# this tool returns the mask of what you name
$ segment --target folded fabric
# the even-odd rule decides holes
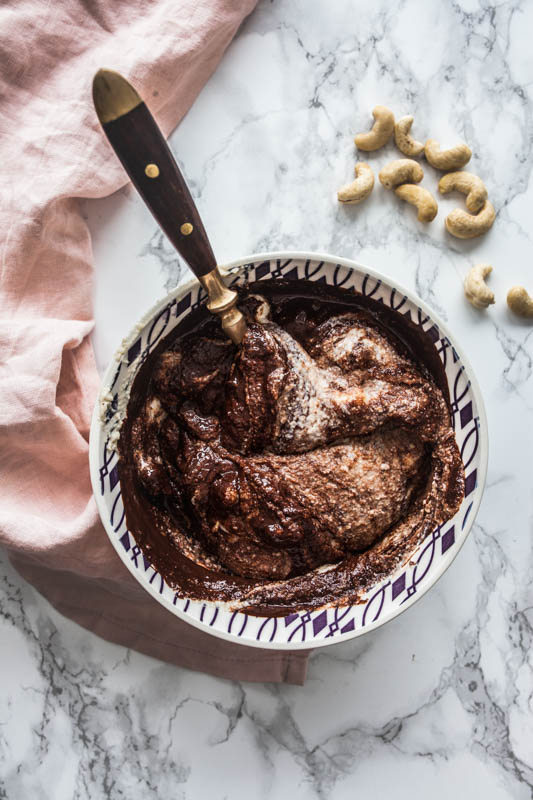
[[[99,386],[89,335],[93,326],[91,300],[93,273],[90,237],[76,198],[105,196],[125,184],[125,174],[102,133],[92,106],[91,83],[94,72],[103,65],[123,72],[146,98],[166,134],[184,115],[220,59],[244,17],[252,10],[256,0],[56,0],[6,0],[0,8],[0,159],[3,170],[0,209],[0,542],[6,546],[15,566],[59,611],[106,638],[180,665],[242,680],[304,682],[306,655],[267,652],[217,640],[175,618],[141,590],[115,554],[100,523],[91,490],[88,463],[89,421]]]

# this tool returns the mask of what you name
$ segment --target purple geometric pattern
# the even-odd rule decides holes
[[[400,594],[405,590],[406,582],[406,576],[403,572],[392,584],[392,601]]]
[[[455,527],[452,525],[447,532],[443,534],[441,538],[441,553],[444,554],[455,542]]]
[[[465,497],[468,497],[474,490],[476,486],[477,482],[477,471],[475,468],[473,471],[466,475],[465,480]]]
[[[430,337],[446,371],[450,394],[453,422],[466,473],[466,498],[454,518],[431,533],[393,574],[376,585],[354,606],[321,609],[310,612],[292,613],[283,618],[252,617],[237,611],[181,597],[169,587],[143,554],[126,527],[117,468],[117,457],[104,440],[102,426],[97,429],[99,459],[95,475],[105,509],[102,515],[105,527],[120,556],[142,585],[154,594],[167,608],[220,634],[267,646],[285,643],[315,646],[324,640],[348,638],[398,613],[406,601],[424,592],[434,580],[434,574],[448,564],[464,541],[473,520],[471,513],[476,493],[480,492],[477,473],[485,455],[480,452],[480,421],[475,395],[465,368],[452,344],[430,317],[403,293],[370,275],[333,262],[285,258],[259,261],[230,270],[230,285],[271,278],[305,279],[355,290],[397,310],[422,328]],[[180,291],[158,307],[140,332],[136,329],[110,382],[114,397],[107,414],[106,423],[117,414],[117,394],[159,342],[187,315],[205,300],[205,291],[197,286],[184,294]]]

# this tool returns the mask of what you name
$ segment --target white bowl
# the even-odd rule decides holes
[[[373,586],[357,605],[292,613],[285,617],[256,617],[232,611],[223,603],[193,601],[176,593],[143,555],[126,527],[117,467],[117,453],[109,447],[117,432],[116,427],[136,371],[160,340],[205,299],[205,293],[196,280],[175,290],[154,306],[123,342],[103,379],[102,402],[95,407],[90,434],[90,467],[93,489],[101,518],[108,535],[120,558],[146,591],[176,616],[212,635],[250,646],[278,649],[314,648],[354,638],[385,623],[404,611],[433,586],[451,563],[466,539],[477,513],[485,483],[488,452],[487,422],[479,387],[470,365],[442,322],[422,301],[385,276],[352,261],[314,253],[280,252],[254,255],[225,266],[231,285],[269,278],[299,278],[353,289],[406,314],[430,336],[445,368],[449,388],[453,423],[466,474],[465,498],[454,517],[427,536],[412,553],[407,563]],[[101,418],[101,407],[107,410],[105,423]]]

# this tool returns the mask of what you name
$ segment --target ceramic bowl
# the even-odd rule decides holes
[[[309,253],[288,252],[249,256],[224,268],[231,286],[249,281],[277,278],[303,279],[356,290],[410,317],[430,338],[443,364],[448,381],[454,430],[465,468],[466,484],[465,496],[458,512],[445,524],[438,527],[419,544],[407,563],[371,588],[357,605],[292,613],[283,618],[250,616],[219,603],[193,601],[176,593],[143,555],[126,526],[117,466],[117,453],[110,446],[121,403],[126,397],[134,375],[147,356],[163,338],[206,298],[197,281],[178,288],[155,306],[124,340],[103,379],[103,397],[107,402],[107,410],[102,420],[101,404],[97,404],[92,423],[90,441],[90,464],[92,484],[102,522],[118,555],[144,589],[176,616],[212,635],[251,646],[278,649],[316,648],[359,636],[387,622],[407,609],[436,583],[460,550],[472,526],[480,503],[485,483],[488,449],[487,423],[479,387],[471,367],[446,327],[423,302],[388,278],[366,267],[349,260]]]

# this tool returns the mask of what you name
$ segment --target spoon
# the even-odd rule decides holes
[[[246,321],[236,305],[238,294],[225,286],[207,235],[192,196],[165,139],[147,106],[132,85],[120,74],[112,70],[100,69],[93,78],[93,101],[99,120],[110,143],[140,195],[171,242],[187,263],[208,293],[207,309],[220,317],[222,328],[228,337],[236,344],[240,343],[246,331]]]

